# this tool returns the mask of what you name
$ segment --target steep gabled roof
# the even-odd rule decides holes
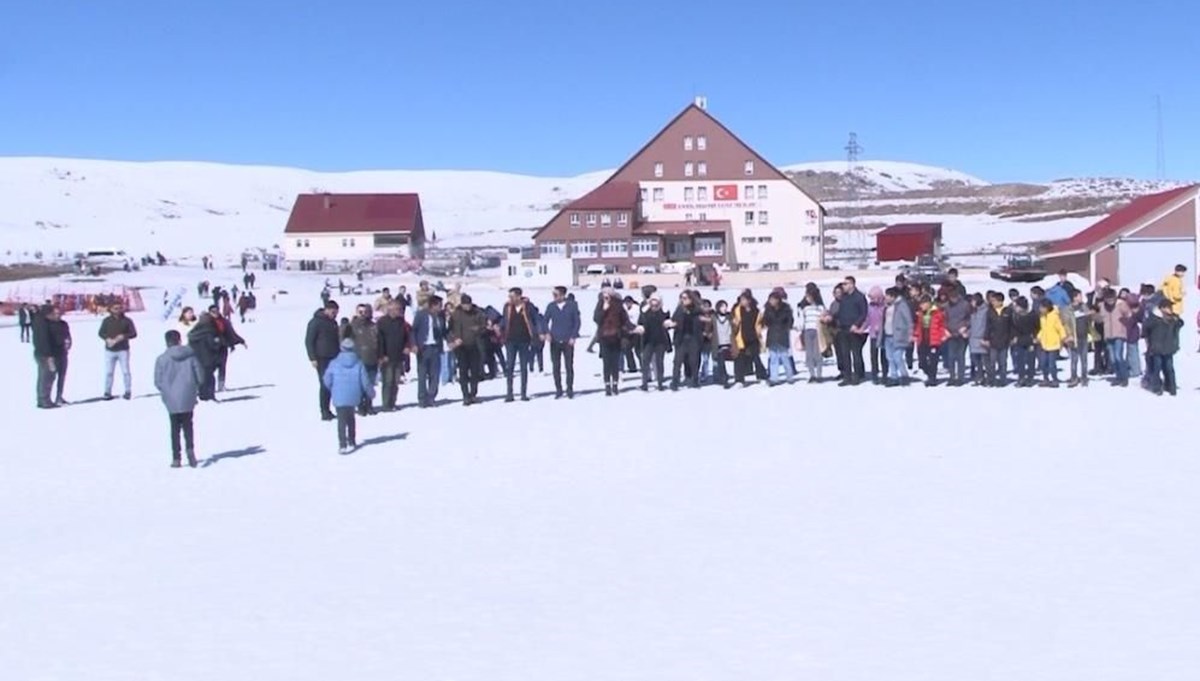
[[[784,173],[762,156],[704,108],[693,102],[686,107],[640,148],[605,181],[606,183],[618,176],[632,163],[673,127],[680,119],[693,110],[708,119],[736,142],[746,149],[760,162],[780,179],[791,182],[801,192],[820,206],[823,215],[828,215],[825,207],[814,197],[794,182]]]
[[[285,230],[285,234],[372,232],[401,232],[412,233],[422,230],[421,209],[418,195],[414,193],[400,194],[302,194],[297,196]]]
[[[1200,185],[1191,185],[1140,197],[1094,224],[1070,237],[1057,242],[1047,254],[1048,256],[1093,250],[1102,244],[1126,233],[1139,222],[1194,190]]]
[[[640,190],[637,183],[629,182],[606,182],[583,196],[571,202],[566,206],[564,210],[575,211],[617,209],[624,209],[629,210],[636,209],[640,196]]]
[[[905,235],[933,233],[940,236],[942,231],[942,223],[898,223],[889,226],[877,233],[876,236],[885,235]]]

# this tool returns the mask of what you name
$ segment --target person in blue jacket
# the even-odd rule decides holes
[[[576,339],[580,337],[581,315],[577,304],[573,298],[569,298],[566,287],[560,286],[554,288],[552,301],[541,316],[541,327],[540,332],[544,341],[549,343],[552,369],[556,391],[556,399],[560,399],[564,396],[563,383],[563,367],[565,363],[566,385],[566,397],[573,400],[574,392],[574,352]]]
[[[357,448],[356,433],[355,410],[364,399],[374,400],[374,387],[369,373],[359,358],[352,338],[346,338],[340,342],[340,353],[330,362],[323,375],[323,383],[330,393],[336,416],[340,454],[349,454]]]

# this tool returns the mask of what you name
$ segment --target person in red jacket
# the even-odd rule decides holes
[[[934,305],[931,298],[926,295],[920,299],[916,322],[914,326],[914,344],[918,350],[918,360],[920,368],[927,376],[926,385],[930,387],[938,385],[937,377],[940,349],[943,343],[949,336],[945,323],[944,313],[938,306]]]

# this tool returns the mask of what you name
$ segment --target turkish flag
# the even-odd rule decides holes
[[[735,184],[730,184],[726,185],[718,185],[714,186],[713,195],[715,201],[734,201],[738,199],[738,186]]]

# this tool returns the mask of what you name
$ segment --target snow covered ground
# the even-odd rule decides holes
[[[321,680],[809,679],[827,681],[905,681],[981,679],[1127,681],[1192,679],[1200,665],[1199,496],[1200,461],[1191,449],[1199,364],[1190,316],[1177,365],[1183,389],[1176,399],[1098,384],[1084,391],[842,388],[828,385],[603,397],[597,356],[579,353],[581,394],[573,402],[549,400],[550,379],[533,378],[533,403],[442,406],[359,419],[361,450],[339,457],[333,426],[317,419],[315,378],[302,350],[303,329],[316,304],[320,278],[269,272],[260,285],[290,291],[275,303],[263,295],[257,323],[238,326],[250,346],[233,354],[225,403],[201,406],[196,415],[202,469],[170,470],[166,418],[149,380],[165,326],[152,311],[135,317],[141,332],[134,348],[134,401],[94,402],[102,386],[96,318],[75,318],[66,410],[33,409],[33,362],[11,326],[0,329],[9,399],[0,421],[6,447],[0,459],[0,665],[4,679]],[[127,276],[130,283],[193,289],[199,270],[152,270]],[[498,289],[472,289],[479,302],[499,303]],[[490,381],[480,393],[495,398],[503,386]],[[457,388],[443,385],[441,398],[457,398]],[[579,291],[586,311],[594,294]]]

